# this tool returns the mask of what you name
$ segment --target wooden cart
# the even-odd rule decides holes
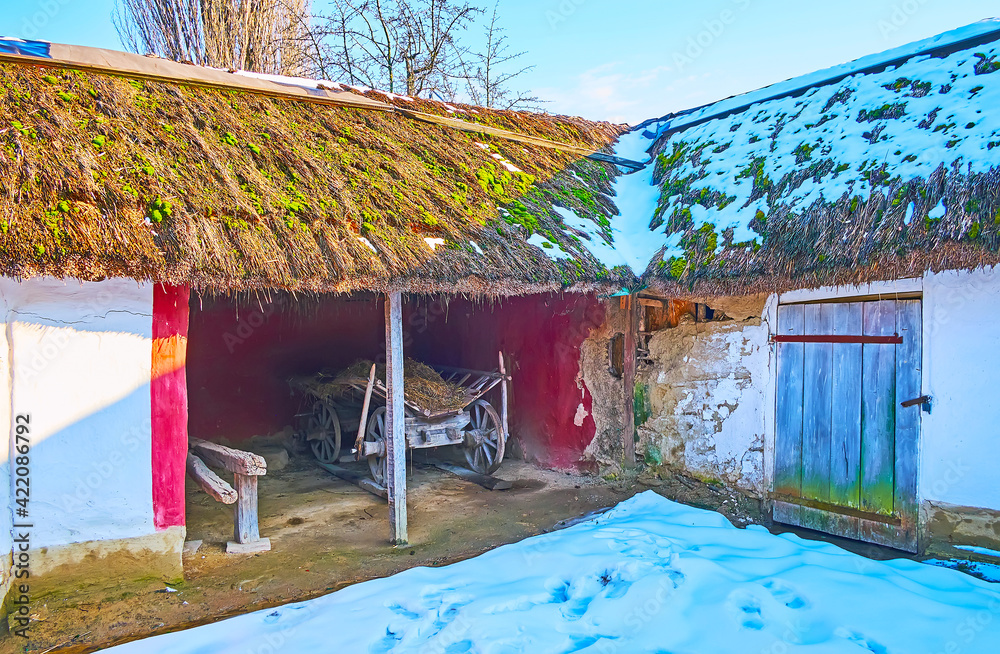
[[[505,372],[501,353],[499,370],[490,372],[443,366],[430,366],[445,380],[461,387],[466,395],[463,409],[436,412],[417,404],[404,394],[406,443],[408,450],[452,445],[462,447],[470,469],[482,475],[492,474],[502,462],[507,438],[507,404],[509,376]],[[381,486],[386,485],[386,387],[383,379],[341,378],[321,373],[306,380],[291,379],[291,387],[311,400],[311,409],[300,414],[300,432],[304,435],[317,459],[324,464],[334,464],[341,456],[342,432],[356,429],[359,434],[353,449],[357,460],[367,459],[374,481]],[[501,389],[501,405],[499,414],[484,396],[499,385]],[[336,392],[319,396],[314,390],[316,379],[336,386]],[[359,428],[364,421],[365,429]]]

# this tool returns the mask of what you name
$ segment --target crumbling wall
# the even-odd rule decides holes
[[[728,320],[716,322],[696,322],[687,318],[677,327],[654,333],[649,344],[650,363],[639,369],[636,392],[640,412],[648,413],[648,418],[639,426],[637,452],[651,465],[665,465],[709,482],[720,482],[761,497],[766,493],[764,465],[765,398],[769,366],[768,328],[761,320],[766,298],[761,296],[730,302],[713,302],[712,307],[727,314]]]
[[[603,299],[605,319],[600,326],[592,330],[588,338],[581,344],[580,359],[580,379],[583,386],[590,390],[591,402],[590,413],[595,425],[595,435],[583,454],[586,459],[594,462],[596,468],[606,475],[616,475],[624,466],[624,443],[625,397],[623,379],[614,376],[610,369],[609,345],[615,334],[624,334],[627,327],[627,313],[622,307],[619,297]]]

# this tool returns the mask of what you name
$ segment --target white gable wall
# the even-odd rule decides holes
[[[123,280],[84,283],[46,278],[20,282],[0,277],[0,307],[5,315],[7,343],[4,348],[12,385],[4,417],[11,427],[11,444],[14,438],[13,423],[18,414],[30,415],[32,449],[30,456],[31,493],[30,512],[32,550],[89,541],[134,538],[154,533],[152,495],[150,416],[150,381],[152,334],[152,285]],[[9,550],[9,540],[0,544]]]

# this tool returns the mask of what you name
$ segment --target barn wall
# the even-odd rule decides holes
[[[689,316],[677,326],[656,332],[649,342],[651,364],[640,368],[637,383],[639,396],[648,397],[648,418],[638,429],[640,440],[637,452],[648,464],[663,465],[709,482],[720,482],[762,498],[765,493],[765,442],[766,390],[770,367],[766,297],[758,297],[745,300],[718,300],[711,306],[726,313],[731,319],[718,322],[696,322]]]
[[[45,278],[21,281],[0,278],[0,296],[6,320],[12,415],[30,415],[31,432],[30,473],[31,570],[33,579],[56,571],[107,578],[108,559],[126,551],[133,572],[179,571],[183,528],[157,533],[153,513],[151,432],[152,286],[122,279],[89,284]],[[129,568],[115,568],[116,574],[128,574]]]

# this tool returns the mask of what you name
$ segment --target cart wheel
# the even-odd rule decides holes
[[[314,405],[312,413],[309,417],[306,432],[309,444],[316,459],[322,463],[329,464],[335,463],[339,457],[341,446],[341,428],[338,414],[332,405],[318,400]]]
[[[369,418],[364,438],[366,442],[382,444],[383,453],[387,446],[385,417],[386,413],[386,407],[382,406],[374,410]],[[373,480],[378,484],[384,487],[386,486],[387,466],[387,456],[372,455],[367,457],[368,462]]]
[[[504,456],[506,435],[503,431],[499,416],[489,402],[481,399],[470,405],[470,423],[465,431],[470,433],[466,439],[465,456],[471,469],[480,474],[492,474],[500,465]]]

